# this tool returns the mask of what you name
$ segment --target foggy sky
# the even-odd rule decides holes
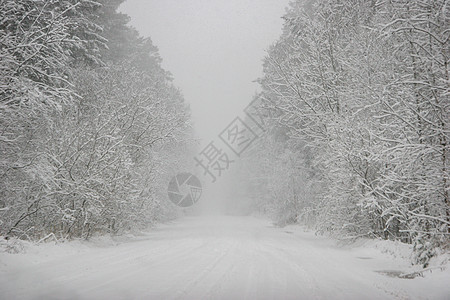
[[[150,36],[154,44],[159,48],[163,61],[163,67],[171,72],[175,79],[175,84],[180,87],[186,100],[190,105],[197,137],[202,138],[202,146],[217,136],[235,116],[242,114],[242,110],[250,101],[258,86],[253,81],[262,75],[262,60],[269,45],[281,35],[282,18],[289,0],[128,0],[119,9],[131,17],[131,25],[137,29],[143,37]]]

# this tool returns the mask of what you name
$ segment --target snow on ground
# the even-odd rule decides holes
[[[402,279],[385,275],[376,271],[398,271],[407,272],[412,270],[406,255],[405,245],[374,241],[368,241],[352,247],[337,245],[335,241],[306,232],[300,226],[275,227],[266,219],[251,217],[228,217],[184,218],[169,224],[161,225],[138,238],[117,240],[102,238],[89,242],[49,243],[38,246],[27,245],[24,253],[16,254],[0,253],[0,299],[7,299],[450,299],[450,272],[437,270],[414,279]],[[393,257],[392,253],[400,253],[399,257]]]

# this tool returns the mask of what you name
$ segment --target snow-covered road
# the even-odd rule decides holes
[[[399,270],[407,268],[407,262],[393,258],[372,248],[359,248],[337,247],[333,241],[304,231],[299,227],[276,228],[268,220],[252,217],[221,217],[199,218],[190,217],[157,227],[139,240],[123,242],[117,245],[76,243],[57,245],[46,245],[32,249],[26,254],[0,254],[0,299],[7,299],[392,299],[446,299],[450,293],[446,283],[448,272],[433,274],[435,278],[417,278],[412,280],[388,277],[374,271],[379,270]]]

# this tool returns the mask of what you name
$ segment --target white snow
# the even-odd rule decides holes
[[[343,246],[330,239],[316,236],[299,226],[275,227],[265,219],[253,217],[203,217],[184,218],[169,224],[161,225],[142,236],[122,240],[103,238],[88,242],[48,243],[37,246],[28,245],[23,253],[16,254],[0,253],[0,299],[7,299],[450,299],[450,270],[434,270],[414,279],[404,279],[386,276],[375,271],[391,270],[405,272],[413,270],[403,253],[407,253],[406,245],[379,241],[368,241],[355,246]],[[401,253],[395,258],[391,253]]]

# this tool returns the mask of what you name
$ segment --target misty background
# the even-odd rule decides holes
[[[181,89],[186,101],[190,105],[195,134],[199,141],[199,151],[218,136],[235,117],[244,115],[243,110],[250,102],[255,94],[261,87],[254,81],[262,76],[262,62],[270,45],[275,42],[281,32],[284,14],[289,0],[171,0],[167,1],[155,0],[127,0],[119,7],[120,11],[130,16],[130,24],[134,27],[145,37],[150,37],[159,50],[162,59],[162,66],[173,74],[175,84]],[[229,204],[246,199],[233,199],[234,174],[232,168],[239,168],[235,162],[213,185],[207,177],[198,172],[203,186],[203,194],[195,210],[222,213]],[[195,172],[197,168],[183,171]]]
[[[175,84],[179,87],[190,106],[196,134],[201,140],[203,146],[218,135],[237,115],[243,115],[242,110],[248,105],[259,86],[254,80],[262,76],[262,61],[270,44],[274,43],[281,32],[285,10],[289,0],[233,0],[229,1],[215,0],[126,0],[118,10],[130,16],[130,24],[146,37],[150,37],[159,50],[162,59],[162,66],[173,74]]]

